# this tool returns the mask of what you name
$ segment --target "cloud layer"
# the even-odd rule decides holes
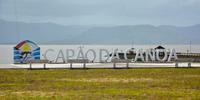
[[[0,0],[0,18],[7,20],[13,20],[29,22],[52,22],[60,24],[69,25],[128,25],[145,24],[160,25],[164,24],[182,26],[186,26],[200,23],[199,17],[200,15],[200,0]]]

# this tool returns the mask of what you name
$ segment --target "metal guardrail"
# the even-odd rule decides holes
[[[83,64],[83,68],[82,66],[83,69],[87,69],[87,63],[90,63],[88,59],[70,59],[65,62],[70,64],[69,68],[72,69],[73,69],[73,64],[75,63],[79,63]],[[115,69],[117,68],[121,68],[116,66],[118,65],[116,64],[125,64],[125,67],[122,68],[130,68],[129,65],[134,62],[131,62],[131,60],[124,60],[114,59],[116,60],[112,60],[111,64],[113,64],[113,68]],[[47,69],[46,64],[50,63],[49,62],[48,60],[32,60],[28,62],[29,66],[29,69],[33,69],[33,64],[43,64],[43,69]],[[175,68],[177,68],[181,67],[181,62],[175,62]],[[192,66],[191,62],[187,62],[187,67],[189,68],[193,67]],[[39,69],[41,69],[40,67]]]
[[[89,63],[89,60],[87,59],[70,59],[66,61],[69,63],[70,63],[70,69],[73,69],[73,63],[83,63],[83,68],[86,69],[86,63]]]
[[[30,67],[28,68],[32,69],[32,64],[43,64],[43,68],[46,69],[46,64],[49,63],[49,60],[45,60],[44,59],[40,60],[33,60],[29,61]]]
[[[129,63],[131,63],[131,60],[125,60],[113,59],[111,62],[113,63],[113,67],[114,69],[117,68],[116,64],[119,63],[126,63],[126,68],[129,68]]]

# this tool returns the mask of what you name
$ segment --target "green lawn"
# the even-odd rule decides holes
[[[21,100],[47,100],[51,99],[56,100],[64,99],[75,100],[112,100],[127,100],[138,99],[142,100],[147,99],[156,100],[165,100],[180,99],[193,100],[200,99],[200,68],[140,68],[142,69],[136,68],[138,69],[93,69],[83,70],[79,69],[73,70],[66,69],[58,70],[0,70],[0,96],[1,100],[7,99],[10,100],[16,99]]]

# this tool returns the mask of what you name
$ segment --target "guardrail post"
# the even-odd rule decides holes
[[[127,61],[126,66],[128,69],[129,67],[129,63]]]
[[[175,63],[175,68],[178,68],[179,64],[178,66],[178,62]]]
[[[32,68],[32,63],[30,61],[30,71]]]
[[[115,70],[116,66],[116,63],[114,61],[113,63],[113,67]]]
[[[72,69],[72,62],[70,62],[70,69]]]
[[[83,66],[84,70],[86,67],[86,63],[84,61]]]
[[[46,63],[44,63],[44,69],[46,69]]]
[[[189,68],[193,67],[191,66],[191,62],[189,62],[188,65]]]

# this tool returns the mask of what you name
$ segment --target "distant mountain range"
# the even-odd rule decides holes
[[[165,25],[158,26],[148,25],[135,25],[113,26],[82,26],[76,25],[68,26],[60,25],[52,23],[33,23],[15,22],[0,20],[0,43],[16,43],[22,40],[28,39],[40,44],[45,43],[53,43],[58,44],[56,43],[69,44],[131,44],[133,40],[135,44],[186,44],[190,41],[195,44],[200,44],[200,24],[186,27],[180,27]]]

